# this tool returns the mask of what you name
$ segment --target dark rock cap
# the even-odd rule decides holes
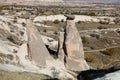
[[[68,18],[66,19],[69,20],[74,20],[75,18],[75,16],[71,15],[63,15]]]

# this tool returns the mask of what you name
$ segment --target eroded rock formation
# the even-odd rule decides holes
[[[27,20],[27,25],[28,23],[27,28],[28,32],[27,30],[28,34],[28,40],[29,54],[32,61],[32,62],[41,67],[45,67],[46,65],[47,60],[50,61],[54,60],[53,59],[50,55],[46,47],[45,46],[44,42],[42,40],[41,36],[38,31],[33,25],[32,27],[30,20]]]
[[[68,70],[80,71],[85,70],[87,69],[86,65],[84,58],[84,53],[80,37],[79,38],[79,34],[76,28],[73,27],[75,27],[75,23],[70,20],[67,21],[67,24],[65,32],[60,32],[59,39],[58,58],[54,58],[52,54],[51,56],[45,45],[43,41],[46,39],[41,38],[41,34],[39,32],[33,24],[32,20],[28,19],[24,19],[24,23],[27,25],[20,25],[20,23],[14,23],[19,25],[13,26],[11,26],[15,24],[10,21],[12,25],[9,27],[5,28],[3,27],[7,25],[2,25],[3,24],[5,24],[4,21],[0,21],[1,23],[1,28],[0,33],[1,33],[0,38],[1,36],[0,42],[1,46],[0,47],[0,60],[1,62],[0,67],[1,68],[5,70],[7,69],[12,71],[28,71],[32,72],[41,73],[52,76],[54,78],[69,78],[74,79],[73,75],[70,74],[73,72]],[[73,19],[71,18],[66,18],[69,19]],[[5,65],[2,64],[4,64],[7,64]],[[72,31],[72,35],[71,33]],[[51,45],[50,43],[49,45]],[[57,41],[56,42],[57,44]],[[13,65],[14,64],[16,65]],[[10,67],[11,66],[13,67]]]
[[[44,67],[51,68],[53,67],[60,70],[61,69],[65,69],[64,62],[58,59],[54,59],[50,54],[47,49],[42,39],[40,34],[36,28],[37,27],[35,27],[32,25],[30,20],[27,20],[27,25],[28,23],[27,28],[28,32],[27,30],[28,34],[28,53],[29,57],[33,64],[34,64],[42,68],[46,68]]]
[[[64,59],[66,67],[68,70],[79,71],[88,70],[89,68],[89,67],[84,58],[84,54],[82,41],[80,37],[79,33],[76,27],[75,26],[74,17],[69,15],[65,17],[67,17],[67,25],[65,29],[65,33],[63,38],[64,38],[64,42],[63,39],[61,39],[59,40],[60,48],[59,46],[59,51],[58,55],[62,55],[62,58],[64,53]],[[63,49],[62,51],[62,47],[63,45]],[[61,56],[60,57],[61,59]]]

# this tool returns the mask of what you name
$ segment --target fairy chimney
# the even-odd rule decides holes
[[[65,27],[64,42],[64,46],[63,46],[65,54],[66,54],[66,59],[65,57],[66,63],[66,68],[70,70],[79,71],[88,70],[89,68],[88,64],[87,63],[84,58],[84,53],[82,41],[78,31],[75,25],[74,17],[75,19],[75,17],[70,15],[66,15],[67,19],[67,26]]]

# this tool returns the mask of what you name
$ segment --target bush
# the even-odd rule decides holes
[[[52,23],[56,24],[59,24],[59,20],[56,20]]]
[[[64,22],[63,18],[61,21],[62,22]]]
[[[57,35],[59,33],[56,31],[55,30],[53,34]]]
[[[87,15],[91,16],[95,16],[97,15],[93,12],[91,12]]]
[[[80,12],[73,12],[70,14],[75,15],[80,15]]]
[[[7,22],[8,25],[11,25],[11,22]]]
[[[116,32],[120,34],[120,30],[116,30],[118,31]]]
[[[101,35],[97,34],[90,34],[91,37],[95,37],[96,39],[100,39],[101,37]]]
[[[3,6],[0,6],[0,11],[3,10]]]
[[[79,24],[82,22],[80,21],[76,22]]]
[[[91,37],[96,37],[96,34],[90,34]]]
[[[45,29],[42,31],[46,33],[48,31]]]
[[[89,43],[88,38],[84,36],[85,37],[81,37],[83,45],[84,44]]]
[[[17,23],[17,17],[14,17],[13,23]]]
[[[120,23],[120,19],[119,18],[115,18],[117,19],[113,20],[115,24],[116,24]]]
[[[90,63],[94,63],[95,61],[95,60],[94,56],[89,55],[89,54],[88,52],[85,56],[85,60]]]
[[[8,54],[7,57],[8,59],[13,60],[14,59],[13,55]]]
[[[46,25],[47,23],[47,21],[43,21],[43,24]],[[39,23],[39,22],[38,21],[38,23]]]
[[[23,22],[22,25],[23,26],[25,27],[26,25],[27,24]]]
[[[20,31],[21,36],[25,35],[24,34],[24,32],[22,31]]]
[[[100,26],[98,27],[96,28],[98,29],[108,29],[106,27]]]
[[[99,21],[100,24],[109,24],[109,22],[103,21]]]

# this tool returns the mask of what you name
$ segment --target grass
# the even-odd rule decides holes
[[[106,49],[106,50],[102,52],[104,54],[110,56],[114,55],[116,52],[115,48],[109,48],[111,49]]]
[[[118,28],[120,26],[117,24],[109,24],[105,25],[107,24],[102,24],[98,22],[83,22],[81,21],[80,23],[76,23],[76,26],[78,30],[89,30],[101,28],[99,29],[103,28],[105,29],[108,28]],[[103,27],[100,27],[101,26]]]
[[[0,11],[3,10],[3,6],[0,5]]]
[[[89,55],[85,55],[85,59],[87,62],[94,63],[95,62],[95,58],[92,56],[88,54],[90,53],[86,53]]]
[[[43,80],[50,79],[50,77],[46,75],[33,73],[23,72],[11,72],[0,70],[0,80]]]

